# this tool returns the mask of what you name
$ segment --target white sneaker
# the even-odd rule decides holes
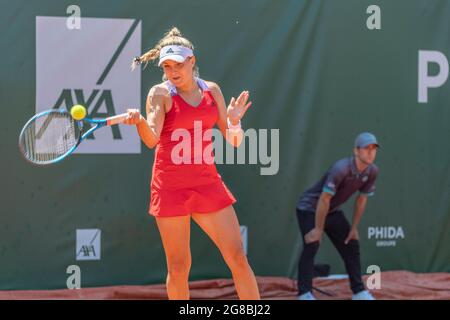
[[[297,297],[297,300],[316,300],[316,299],[312,294],[311,292],[306,292],[308,293],[305,293]]]
[[[364,290],[360,292],[356,294],[355,293],[352,297],[352,300],[377,300],[366,290]]]

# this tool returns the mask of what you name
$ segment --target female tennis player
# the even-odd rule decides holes
[[[172,28],[158,43],[155,47],[140,57],[134,59],[132,67],[159,59],[158,66],[162,67],[165,81],[152,87],[149,92],[146,104],[147,120],[140,114],[139,110],[129,109],[126,124],[136,125],[140,138],[150,149],[156,146],[151,185],[151,197],[149,213],[155,217],[162,240],[166,256],[168,272],[166,284],[169,299],[189,299],[188,277],[191,265],[190,240],[190,221],[191,217],[207,234],[218,247],[232,274],[239,299],[260,299],[259,292],[255,276],[246,258],[241,240],[239,223],[232,205],[237,201],[223,182],[215,167],[211,136],[204,132],[217,125],[225,139],[235,147],[239,146],[243,138],[240,121],[251,104],[248,91],[244,91],[226,107],[224,98],[218,85],[198,78],[198,71],[192,43],[183,36],[177,28]],[[191,136],[186,140],[186,132]]]

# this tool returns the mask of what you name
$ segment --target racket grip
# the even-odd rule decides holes
[[[108,126],[118,124],[123,123],[127,117],[128,114],[127,113],[123,113],[118,115],[110,117],[106,119],[107,123]]]

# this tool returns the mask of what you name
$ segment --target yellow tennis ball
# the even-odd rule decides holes
[[[86,116],[87,112],[85,107],[81,105],[75,105],[71,108],[70,112],[73,119],[77,120],[81,120]]]

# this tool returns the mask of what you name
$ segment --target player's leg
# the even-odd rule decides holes
[[[259,299],[260,297],[258,288],[255,276],[249,264],[243,248],[238,219],[232,206],[229,206],[216,212],[203,214],[204,213],[196,213],[192,214],[192,218],[205,232],[209,236],[219,249],[232,274],[237,293],[240,299]]]
[[[297,208],[297,218],[299,226],[301,232],[301,236],[303,244],[303,248],[300,257],[298,267],[298,292],[300,296],[306,293],[311,292],[312,288],[313,277],[314,267],[314,259],[319,247],[319,242],[317,242],[306,244],[304,238],[305,235],[315,227],[315,213],[313,212],[298,210]]]
[[[328,216],[325,225],[325,231],[326,233],[344,261],[346,270],[349,276],[349,278],[351,289],[354,294],[365,290],[361,274],[360,249],[358,240],[350,240],[347,245],[344,242],[350,232],[351,226],[341,210],[328,214]]]
[[[166,281],[167,291],[169,299],[189,299],[189,291],[188,280],[191,263],[190,240],[190,216],[181,216],[179,217],[172,217],[156,218],[157,225],[160,233],[166,256],[167,266],[168,272]]]

